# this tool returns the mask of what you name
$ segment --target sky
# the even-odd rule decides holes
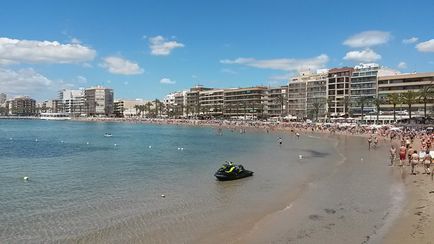
[[[167,1],[127,1],[56,1],[16,0],[3,2],[0,11],[0,91],[10,96],[28,95],[40,100],[55,99],[59,90],[65,88],[73,89],[98,85],[113,88],[117,99],[149,99],[162,98],[170,92],[187,89],[198,84],[219,88],[254,86],[258,85],[275,86],[286,84],[290,78],[301,71],[354,65],[374,62],[402,72],[434,72],[434,0],[394,1],[332,1],[310,0],[278,1],[271,0]]]

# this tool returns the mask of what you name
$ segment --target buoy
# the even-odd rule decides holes
[[[180,150],[179,146],[177,149],[178,150]]]
[[[9,137],[9,140],[13,140],[12,136],[10,139]]]
[[[165,195],[163,194],[160,196],[163,198],[165,198]]]
[[[181,151],[185,149],[183,148],[181,148]]]
[[[61,142],[62,143],[64,143],[63,139]]]
[[[86,142],[87,145],[89,145],[89,142]]]
[[[35,139],[35,142],[38,142],[38,139]]]
[[[115,148],[117,145],[118,144],[114,144]]]
[[[152,146],[150,144],[148,148],[152,148]]]
[[[301,155],[299,155],[299,159],[302,159],[304,157]]]
[[[25,176],[23,178],[24,181],[28,181],[29,179],[29,177]]]

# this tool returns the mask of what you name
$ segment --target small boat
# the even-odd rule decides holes
[[[109,133],[105,133],[104,136],[105,137],[111,137],[113,136]]]
[[[252,176],[254,172],[252,171],[246,170],[241,164],[237,165],[232,163],[233,162],[227,162],[213,175],[220,181],[226,181],[235,180],[247,177]]]

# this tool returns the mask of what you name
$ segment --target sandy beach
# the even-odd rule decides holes
[[[395,243],[408,243],[423,244],[434,243],[434,227],[432,217],[434,214],[434,191],[433,183],[430,177],[424,174],[419,174],[417,175],[409,175],[405,184],[408,194],[407,203],[400,216],[387,235],[384,240],[384,243],[390,244]],[[418,171],[422,172],[422,169]]]
[[[422,166],[418,165],[415,170],[416,174],[411,176],[409,166],[405,166],[404,168],[402,180],[404,183],[408,193],[407,195],[406,204],[399,217],[385,238],[383,243],[410,243],[423,244],[434,243],[434,227],[432,219],[434,215],[434,183],[432,178],[430,175],[424,174],[424,170]],[[420,140],[415,140],[414,144],[415,148],[420,148]]]

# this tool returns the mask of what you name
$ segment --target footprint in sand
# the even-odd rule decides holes
[[[327,208],[323,210],[328,214],[335,214],[336,212],[337,211],[333,209],[329,209]]]
[[[312,220],[317,221],[323,219],[323,217],[319,215],[313,214],[311,215],[309,215],[309,219]]]

